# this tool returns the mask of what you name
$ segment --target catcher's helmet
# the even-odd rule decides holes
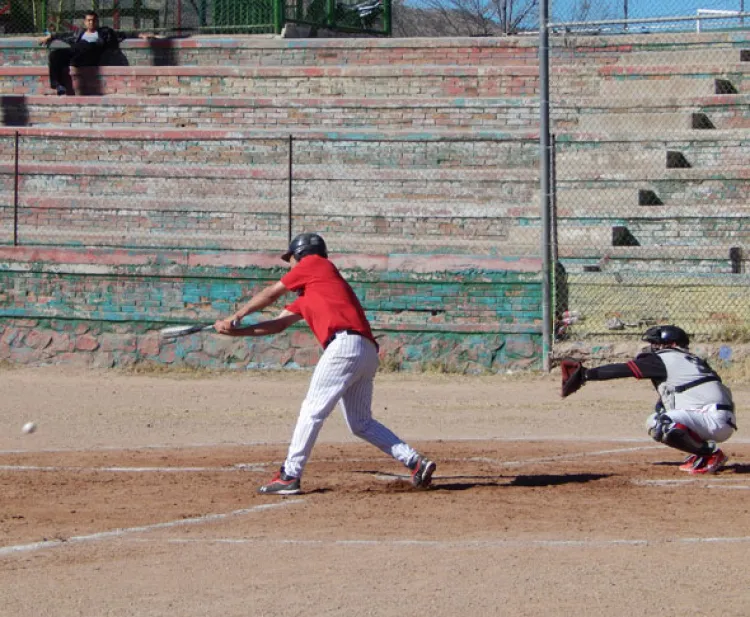
[[[689,345],[689,335],[682,329],[673,325],[662,325],[648,328],[642,337],[642,340],[654,344],[669,344],[673,343],[682,348],[687,348]]]
[[[289,245],[288,250],[280,257],[285,261],[289,262],[293,255],[297,261],[308,255],[314,254],[324,257],[328,257],[327,247],[324,240],[320,235],[313,233],[303,233],[296,236]]]

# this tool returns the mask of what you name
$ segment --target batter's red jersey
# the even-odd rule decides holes
[[[318,341],[323,345],[337,332],[347,330],[355,331],[374,342],[370,326],[363,309],[351,286],[345,281],[334,264],[327,259],[317,255],[307,255],[280,279],[282,284],[291,291],[297,291],[300,295],[294,302],[285,307],[289,311],[303,317],[310,327]]]

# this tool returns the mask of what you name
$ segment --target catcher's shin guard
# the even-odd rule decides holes
[[[693,431],[683,424],[676,423],[666,414],[654,414],[648,418],[647,426],[649,435],[656,441],[681,451],[700,456],[706,456],[712,454],[714,449],[712,445],[703,440]]]

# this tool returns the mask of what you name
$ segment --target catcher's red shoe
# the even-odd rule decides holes
[[[708,457],[704,457],[703,463],[698,466],[693,468],[689,473],[694,474],[710,474],[717,473],[724,465],[728,460],[728,458],[721,449],[717,449],[713,454]]]
[[[690,472],[696,467],[701,465],[703,463],[702,458],[698,455],[693,454],[693,455],[688,456],[685,460],[679,467],[680,471]]]

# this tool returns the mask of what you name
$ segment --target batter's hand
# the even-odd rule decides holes
[[[561,361],[561,375],[562,379],[561,396],[564,398],[579,390],[585,382],[585,369],[581,362],[567,358]]]
[[[231,332],[236,326],[236,322],[231,318],[227,318],[229,319],[217,320],[214,324],[214,329],[217,333],[222,334],[227,334]]]

